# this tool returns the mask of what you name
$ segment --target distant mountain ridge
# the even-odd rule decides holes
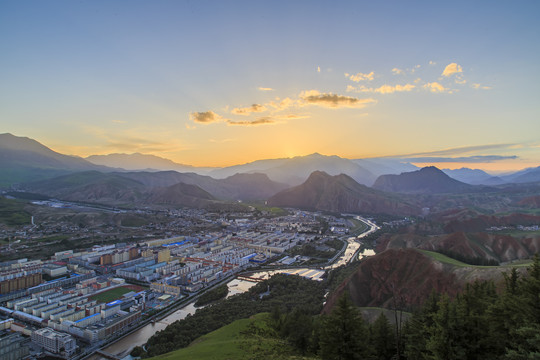
[[[92,155],[85,158],[88,161],[94,164],[106,166],[114,168],[119,168],[130,171],[136,170],[155,171],[166,171],[171,170],[181,172],[193,172],[201,174],[212,170],[212,168],[195,167],[190,165],[180,164],[168,159],[153,155],[137,153],[127,154],[113,153],[115,154],[101,155]]]
[[[286,185],[273,182],[262,174],[239,174],[223,180],[217,180],[210,177],[192,173],[162,172],[123,172],[101,173],[97,171],[88,171],[64,175],[48,180],[44,180],[25,184],[24,189],[31,192],[45,195],[63,200],[101,203],[113,205],[118,205],[130,203],[141,205],[148,205],[157,204],[201,207],[210,201],[263,200],[284,189]]]
[[[370,186],[383,175],[395,175],[417,171],[417,167],[399,158],[384,158],[348,159],[337,156],[328,156],[315,153],[310,155],[285,158],[257,160],[249,163],[222,168],[199,167],[181,164],[153,155],[135,153],[127,154],[92,155],[86,159],[60,154],[32,139],[6,133],[0,135],[0,187],[8,187],[14,184],[40,180],[79,171],[97,170],[101,172],[138,171],[150,172],[175,171],[182,173],[195,173],[201,175],[208,175],[215,179],[224,179],[237,174],[264,174],[272,181],[291,186],[300,185],[315,171],[323,171],[331,175],[346,174],[359,183]],[[480,170],[469,169],[445,170],[452,177],[465,183],[476,184],[497,185],[501,183],[517,183],[540,182],[540,166],[499,177],[492,177]],[[440,192],[441,188],[436,190],[431,186],[429,191]],[[381,185],[381,179],[375,187],[391,185]],[[410,189],[405,192],[415,192]],[[451,192],[455,190],[444,189]]]
[[[435,194],[440,193],[457,193],[471,191],[476,188],[474,186],[461,182],[450,177],[436,167],[430,166],[416,171],[403,173],[399,175],[381,175],[374,183],[373,188],[384,191],[399,193]]]
[[[504,180],[499,177],[491,175],[482,170],[477,169],[463,168],[458,169],[442,169],[443,172],[449,176],[454,179],[468,184],[475,185],[496,185],[503,184]]]
[[[234,167],[211,171],[210,175],[218,178],[233,171],[240,173],[245,172],[249,173],[254,172],[264,173],[271,179],[275,181],[288,184],[292,186],[301,184],[315,171],[323,171],[331,175],[347,174],[358,182],[367,185],[371,185],[376,177],[373,173],[354,162],[337,156],[327,156],[316,153],[305,156],[301,156],[285,159],[265,160]]]
[[[335,212],[364,213],[372,214],[383,213],[398,215],[407,215],[418,214],[420,211],[418,207],[403,200],[399,197],[376,190],[360,184],[347,175],[342,174],[333,176],[321,171],[314,171],[303,184],[283,191],[268,199],[268,204],[273,206],[303,208],[308,209]]]

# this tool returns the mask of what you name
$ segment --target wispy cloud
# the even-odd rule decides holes
[[[316,105],[329,108],[340,108],[344,107],[351,108],[362,108],[370,104],[376,103],[376,100],[371,98],[363,99],[329,93],[321,93],[316,90],[308,90],[310,91],[305,91],[300,94],[300,98],[308,105]]]
[[[229,120],[227,121],[228,125],[252,126],[263,125],[274,124],[277,122],[276,121],[268,117],[264,117],[251,121],[235,121]]]
[[[292,120],[310,118],[310,116],[308,115],[288,114],[285,114],[287,115],[280,115],[274,116],[274,118],[282,120]]]
[[[319,65],[317,68],[317,72],[320,73],[321,71],[321,69]]]
[[[491,144],[468,146],[451,148],[440,150],[403,155],[404,157],[423,156],[447,156],[479,152],[480,151],[492,150],[511,149],[521,146],[521,144],[509,143],[505,143],[501,144]]]
[[[369,73],[364,73],[358,72],[357,74],[353,74],[345,73],[344,75],[350,80],[355,82],[366,81],[372,81],[374,78],[374,73],[373,71]]]
[[[399,85],[399,84],[393,86],[385,84],[377,88],[370,88],[362,86],[356,88],[350,85],[347,86],[347,91],[350,92],[352,91],[357,92],[372,93],[389,94],[397,92],[408,92],[417,87],[412,84]]]
[[[226,120],[224,118],[212,111],[207,111],[205,112],[194,112],[190,113],[190,119],[195,122],[200,123],[206,124],[218,122]]]
[[[237,140],[232,138],[227,138],[225,139],[209,139],[209,142],[216,143],[222,143],[233,142]]]
[[[112,120],[113,123],[120,124],[124,124],[129,123],[125,120]]]
[[[462,73],[462,67],[456,63],[449,63],[445,68],[442,74],[442,76],[449,77],[453,75],[453,74]]]
[[[400,158],[401,160],[413,163],[490,163],[499,161],[510,160],[514,160],[520,158],[515,155],[504,156],[496,155],[484,155],[482,156],[453,157],[426,157],[404,158]]]
[[[267,110],[267,109],[264,105],[256,104],[250,105],[252,106],[241,108],[235,108],[230,112],[236,115],[249,115],[253,113],[263,112]]]
[[[449,89],[445,88],[444,86],[437,82],[432,82],[424,85],[423,84],[423,88],[429,90],[430,92],[437,93],[449,92]]]
[[[273,88],[265,87],[258,87],[258,90],[261,91],[274,91],[274,89]]]
[[[393,74],[398,75],[404,74],[404,70],[397,68],[393,68],[392,71]]]
[[[296,100],[288,97],[283,99],[276,98],[276,100],[275,101],[271,101],[266,105],[271,107],[276,111],[282,111],[298,105],[298,100]]]
[[[476,89],[489,90],[493,88],[488,86],[483,86],[483,85],[476,83],[471,84],[472,88]]]

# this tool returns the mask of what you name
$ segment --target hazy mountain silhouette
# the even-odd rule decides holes
[[[442,169],[443,172],[449,176],[454,179],[468,184],[475,185],[497,185],[505,182],[499,177],[491,175],[480,169],[461,168],[459,169]]]
[[[100,155],[91,155],[85,159],[96,165],[100,165],[128,170],[161,171],[171,170],[181,172],[193,172],[201,174],[206,173],[213,168],[194,167],[190,165],[180,164],[168,159],[167,159],[153,155],[137,153],[127,154],[114,153],[116,154]]]
[[[305,181],[313,171],[323,171],[331,175],[345,174],[350,176],[358,182],[367,185],[371,185],[376,177],[373,173],[351,160],[342,158],[338,156],[327,156],[316,153],[305,156],[300,156],[287,159],[281,159],[265,160],[224,169],[212,171],[209,175],[220,177],[233,171],[246,173],[257,172],[266,174],[271,179],[278,182],[293,185],[298,185]]]

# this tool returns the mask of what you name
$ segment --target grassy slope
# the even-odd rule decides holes
[[[440,262],[461,267],[487,268],[498,268],[501,266],[485,266],[473,265],[467,264],[451,258],[445,255],[435,252],[424,250],[417,249],[417,250],[430,257]],[[519,261],[507,264],[502,267],[524,267],[528,266],[532,264],[532,260],[528,260],[524,261]]]
[[[418,249],[420,252],[440,262],[449,264],[462,267],[469,267],[473,266],[451,258],[447,256],[436,252]]]
[[[201,337],[193,342],[189,347],[181,349],[152,358],[153,359],[172,360],[179,359],[215,360],[238,359],[309,359],[294,354],[294,350],[288,345],[274,335],[272,330],[266,322],[269,314],[263,313],[254,316],[248,319],[241,319]]]

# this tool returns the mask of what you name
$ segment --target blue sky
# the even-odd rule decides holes
[[[320,153],[353,158],[382,156],[435,157],[449,167],[469,166],[493,170],[506,170],[540,165],[540,89],[539,1],[476,1],[443,3],[430,1],[340,2],[312,1],[6,1],[0,3],[0,131],[31,137],[61,152],[84,156],[111,153],[150,153],[193,165],[230,165],[259,159]]]

